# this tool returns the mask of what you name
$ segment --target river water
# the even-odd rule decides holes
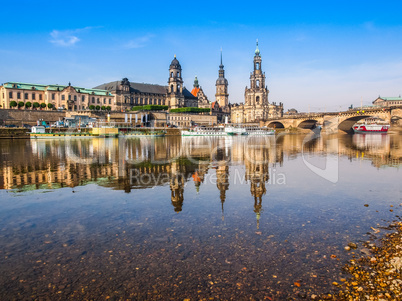
[[[346,276],[342,268],[351,258],[361,256],[364,242],[378,238],[386,232],[384,227],[401,216],[402,190],[401,185],[402,140],[400,135],[335,135],[318,137],[297,134],[272,137],[184,137],[50,140],[0,140],[0,300],[35,299],[63,300],[67,299],[192,300],[275,300],[300,299],[316,294],[336,293],[333,283]],[[357,244],[357,249],[344,250],[349,243]]]

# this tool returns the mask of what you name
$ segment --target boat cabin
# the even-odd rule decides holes
[[[37,133],[42,134],[46,132],[45,127],[43,126],[33,126],[31,129],[31,133]]]

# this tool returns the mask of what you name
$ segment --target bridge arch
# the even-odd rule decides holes
[[[338,129],[348,133],[353,133],[353,129],[352,128],[354,124],[360,120],[371,117],[375,117],[367,114],[365,115],[360,115],[347,118],[340,122],[338,126]]]
[[[315,128],[317,123],[318,123],[318,120],[312,119],[307,119],[305,120],[304,120],[298,124],[298,128],[307,129],[311,129]]]
[[[274,121],[269,123],[268,122],[267,127],[272,128],[285,128],[284,124],[278,121]]]

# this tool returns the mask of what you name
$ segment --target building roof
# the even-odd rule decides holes
[[[66,88],[70,86],[69,85],[52,85],[34,84],[28,83],[12,82],[8,82],[3,85],[5,88],[14,89],[28,90],[45,91],[62,91]],[[89,94],[94,95],[109,96],[113,96],[112,92],[111,94],[107,89],[95,89],[97,88],[91,89],[74,86],[71,86],[73,88],[79,93]]]
[[[402,99],[402,97],[401,96],[397,97],[378,97],[386,101],[401,101]]]
[[[167,93],[168,87],[166,86],[159,85],[155,84],[139,83],[129,82],[130,84],[130,92],[135,93],[142,93],[155,94],[166,95]],[[93,89],[102,89],[110,91],[117,91],[121,81],[114,81],[112,82],[103,84],[96,87]],[[183,94],[185,98],[192,99],[198,99],[192,93],[185,88],[183,88]]]
[[[183,94],[186,99],[198,99],[198,98],[194,96],[191,92],[184,87],[183,90]]]
[[[200,89],[199,87],[194,87],[191,92],[192,95],[196,97]]]
[[[175,55],[173,60],[172,61],[170,65],[170,69],[181,69],[181,66]]]
[[[139,93],[159,94],[163,94],[163,95],[167,93],[167,87],[165,86],[158,85],[154,84],[138,83],[130,82],[130,92]],[[104,89],[110,91],[117,91],[121,81],[114,81],[112,82],[103,84],[95,87],[97,89]]]

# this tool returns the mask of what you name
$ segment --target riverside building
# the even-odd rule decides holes
[[[38,108],[50,110],[51,109],[60,109],[72,111],[88,110],[91,105],[102,107],[110,107],[110,111],[115,109],[115,96],[107,90],[97,89],[91,89],[73,86],[69,83],[68,85],[51,85],[35,84],[15,82],[8,82],[0,85],[0,105],[2,109],[10,109],[14,108],[29,109],[36,107],[35,103],[39,104]]]

